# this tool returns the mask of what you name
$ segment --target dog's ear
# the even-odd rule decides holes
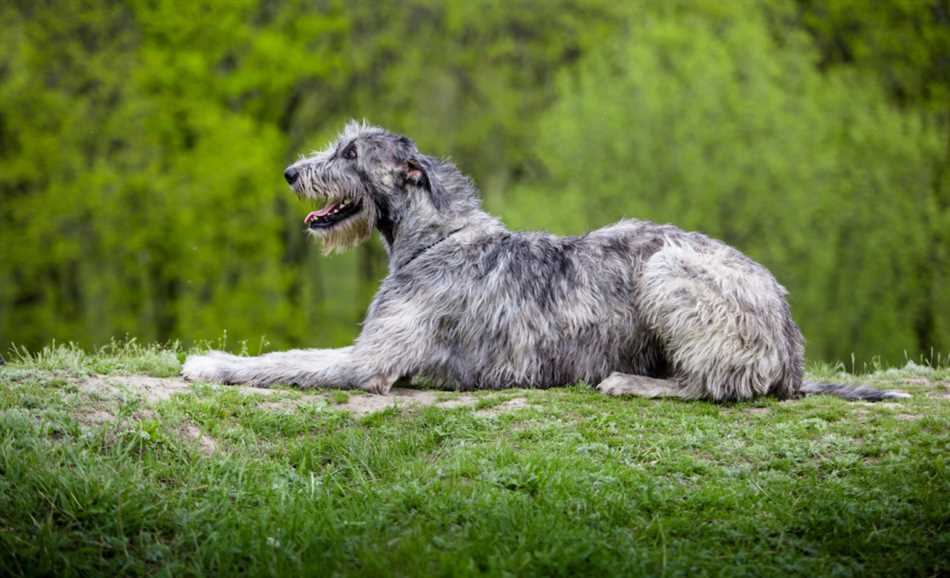
[[[408,183],[431,191],[428,176],[425,168],[421,162],[411,157],[405,164],[405,178]]]

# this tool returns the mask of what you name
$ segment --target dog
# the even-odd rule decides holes
[[[410,138],[352,121],[328,147],[287,166],[283,176],[299,197],[326,202],[303,219],[309,233],[321,241],[326,252],[351,248],[379,232],[388,252],[389,270],[370,306],[355,344],[339,349],[294,350],[246,358],[216,351],[188,357],[181,372],[189,380],[265,386],[280,383],[298,386],[355,389],[386,395],[397,380],[421,377],[438,386],[462,389],[543,388],[586,382],[608,395],[735,401],[768,395],[787,400],[811,393],[827,393],[850,399],[876,400],[907,395],[868,388],[803,383],[804,345],[802,334],[792,318],[786,292],[765,267],[720,241],[670,225],[630,219],[572,238],[537,232],[513,232],[481,208],[476,186],[451,163],[420,152]]]

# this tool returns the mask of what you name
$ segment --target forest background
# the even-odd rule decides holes
[[[303,233],[302,218],[312,207],[292,196],[280,174],[287,163],[330,140],[350,118],[367,120],[413,137],[423,152],[450,157],[481,186],[485,206],[512,228],[578,234],[627,216],[669,222],[725,240],[767,266],[790,291],[793,313],[807,336],[809,359],[863,365],[943,357],[950,348],[950,12],[947,0],[633,0],[453,0],[449,1],[171,0],[13,0],[0,7],[0,352],[15,344],[35,349],[53,339],[94,346],[127,336],[144,341],[221,341],[256,352],[293,346],[338,346],[351,341],[386,266],[385,251],[377,239],[347,254],[324,258]]]

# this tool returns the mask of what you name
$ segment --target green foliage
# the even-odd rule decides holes
[[[879,87],[854,73],[820,74],[813,66],[814,53],[803,34],[787,36],[781,45],[769,34],[763,13],[756,19],[750,5],[736,4],[685,20],[678,13],[640,11],[625,33],[560,78],[560,100],[542,117],[539,149],[549,176],[542,189],[527,190],[525,196],[545,203],[543,190],[565,188],[570,210],[551,215],[528,208],[518,225],[538,224],[575,232],[612,222],[622,215],[648,218],[706,232],[740,248],[769,267],[790,290],[794,313],[809,339],[811,354],[820,359],[845,359],[854,351],[864,360],[875,354],[894,361],[920,353],[916,331],[930,314],[930,294],[914,281],[930,262],[937,207],[933,187],[942,152],[939,134],[916,117],[892,109]]]
[[[314,2],[299,0],[76,2],[7,2],[0,11],[0,264],[0,349],[14,342],[36,349],[51,339],[101,346],[117,335],[195,343],[228,333],[234,342],[335,347],[351,340],[385,266],[384,250],[375,241],[348,255],[323,258],[305,242],[300,218],[309,210],[287,192],[280,171],[295,155],[322,144],[348,118],[364,118],[412,135],[424,150],[451,156],[482,186],[488,207],[516,227],[574,232],[629,216],[668,221],[731,241],[770,267],[789,290],[812,357],[840,361],[879,354],[892,362],[950,348],[950,189],[945,51],[949,39],[945,12],[929,2],[711,2],[507,1]]]
[[[950,11],[945,0],[883,0],[871,3],[861,0],[799,0],[798,19],[814,37],[821,50],[823,67],[853,66],[871,73],[882,82],[885,89],[901,102],[912,104],[924,104],[943,114],[947,114],[947,103],[950,99],[950,71],[947,67],[947,55],[950,51]]]

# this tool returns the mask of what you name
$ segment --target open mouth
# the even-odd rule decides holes
[[[322,229],[329,228],[339,223],[356,214],[362,209],[362,202],[356,202],[346,199],[332,201],[321,209],[309,213],[306,217],[304,223],[311,229]]]

